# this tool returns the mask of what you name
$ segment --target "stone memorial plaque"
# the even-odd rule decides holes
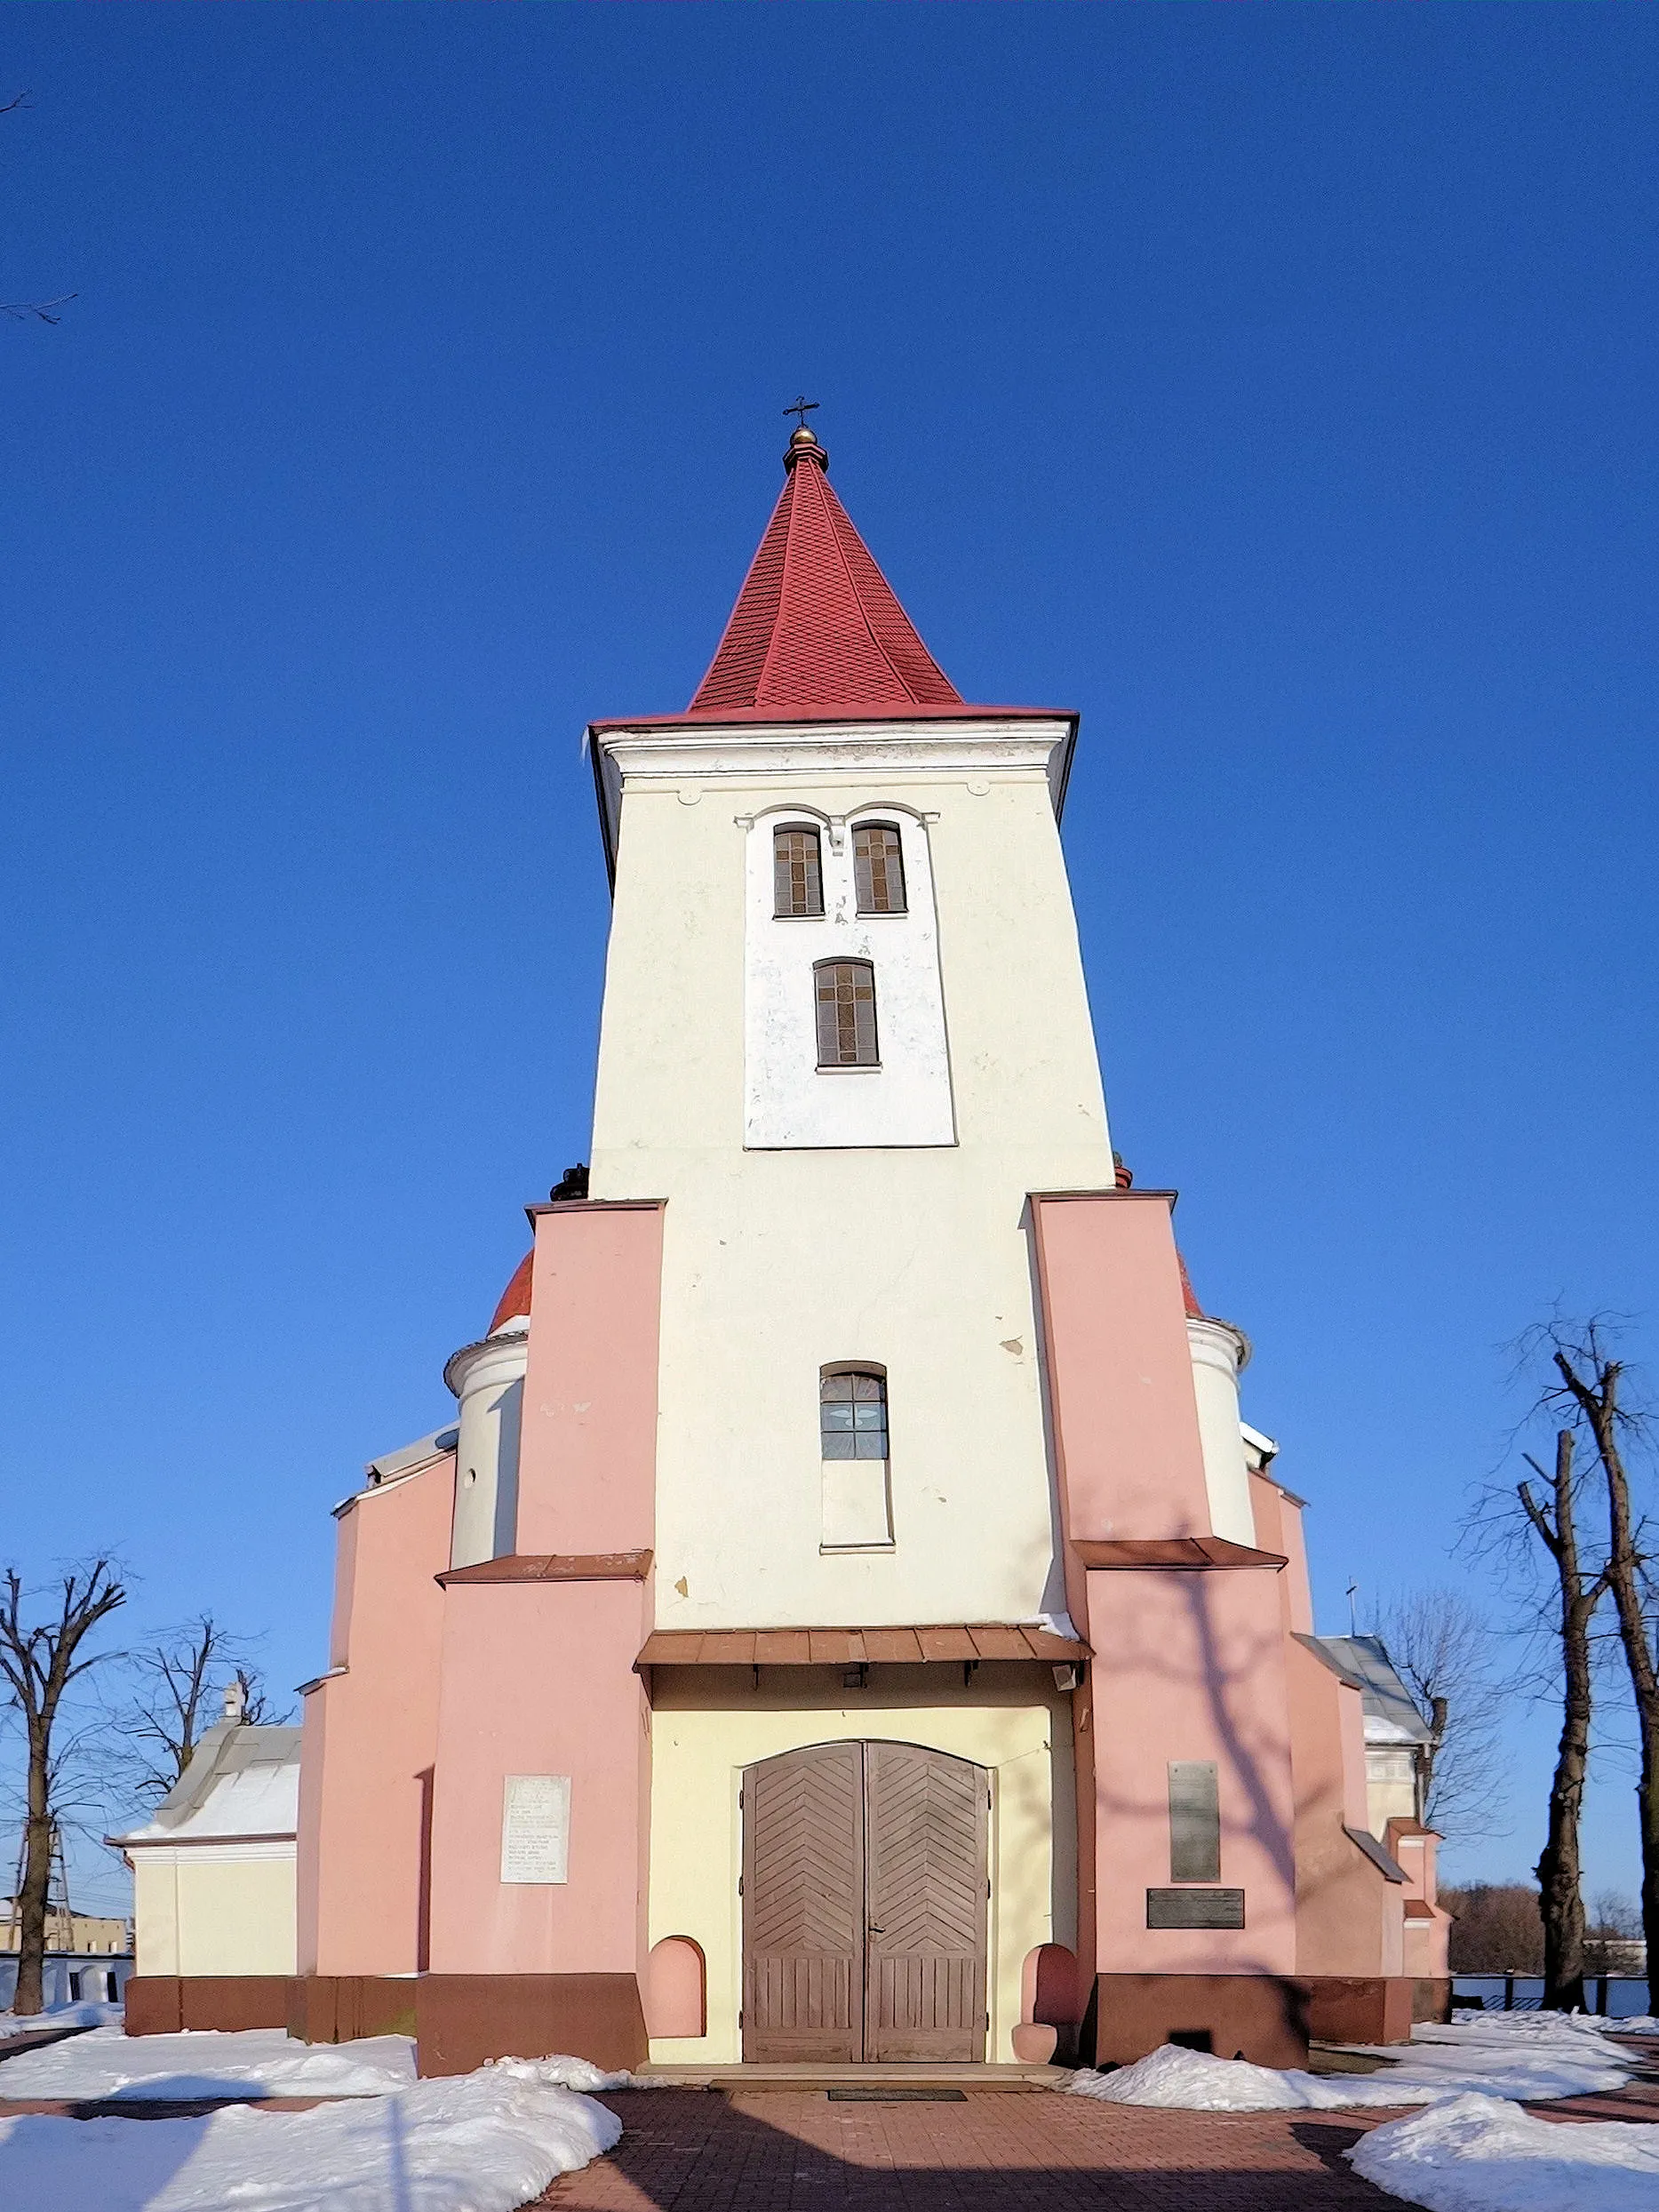
[[[1245,1926],[1243,1889],[1193,1889],[1164,1887],[1146,1891],[1146,1926],[1150,1929],[1240,1929]]]
[[[505,1777],[501,1850],[500,1880],[503,1884],[565,1884],[568,1880],[568,1853],[571,1782],[568,1775],[510,1775]]]

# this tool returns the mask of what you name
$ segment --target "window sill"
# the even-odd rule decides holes
[[[821,1543],[818,1548],[821,1556],[831,1556],[852,1554],[889,1553],[896,1552],[896,1540],[889,1538],[878,1543],[835,1545]]]
[[[872,1063],[846,1063],[818,1064],[816,1070],[817,1074],[864,1074],[881,1072],[882,1065],[880,1061]]]

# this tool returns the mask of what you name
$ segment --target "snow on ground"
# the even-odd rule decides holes
[[[414,2082],[384,2096],[326,2104],[299,2113],[267,2112],[244,2104],[200,2118],[145,2121],[24,2117],[0,2119],[0,2205],[39,2212],[511,2212],[539,2194],[556,2175],[578,2169],[616,2144],[622,2127],[606,2107],[561,2085],[561,2074],[586,2062],[506,2062],[467,2076]]]
[[[1315,2109],[1334,2110],[1422,2104],[1465,2094],[1528,2101],[1619,2088],[1639,2063],[1633,2050],[1609,2040],[1599,2024],[1583,2016],[1534,2012],[1467,2016],[1449,2025],[1420,2024],[1409,2046],[1354,2047],[1395,2061],[1374,2073],[1321,2076],[1296,2070],[1273,2070],[1166,2045],[1142,2060],[1106,2074],[1082,2070],[1066,2085],[1069,2092],[1113,2103],[1211,2111]]]
[[[0,2041],[12,2037],[51,2030],[120,2024],[124,2018],[123,2005],[86,2001],[53,2007],[30,2016],[0,2011]]]
[[[1513,2103],[1468,2093],[1374,2128],[1345,2154],[1361,2175],[1386,2192],[1436,2212],[1651,2212],[1659,2202],[1659,2126],[1613,2122],[1560,2125],[1529,2115]]]
[[[127,2096],[168,2102],[191,2101],[212,2096],[374,2096],[407,2088],[415,2079],[413,2043],[408,2037],[385,2036],[339,2045],[306,2045],[277,2028],[233,2032],[206,2031],[129,2038],[120,2027],[107,2026],[0,2061],[0,2098],[86,2099]]]

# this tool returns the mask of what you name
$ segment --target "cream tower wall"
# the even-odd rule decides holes
[[[1031,1189],[1111,1187],[1113,1167],[1099,1072],[1052,795],[1071,727],[1057,718],[836,729],[681,726],[595,733],[619,834],[591,1163],[593,1197],[666,1199],[656,1569],[657,1625],[666,1629],[1025,1619],[1062,1608],[1025,1205]],[[889,810],[927,827],[956,1141],[887,1147],[746,1149],[746,884],[750,834],[761,815],[792,810],[825,819]],[[887,1370],[893,1543],[881,1550],[825,1551],[818,1387],[824,1366],[865,1361]]]

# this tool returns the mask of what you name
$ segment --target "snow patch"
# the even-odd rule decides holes
[[[637,2076],[626,2070],[606,2072],[587,2059],[566,2055],[556,2055],[532,2061],[506,2057],[485,2062],[488,2070],[552,2083],[585,2093],[616,2090],[658,2088],[676,2086],[670,2079]]]
[[[1580,2016],[1513,2013],[1494,2016],[1473,2015],[1452,2024],[1420,2024],[1409,2046],[1358,2046],[1355,2049],[1391,2061],[1375,2073],[1322,2076],[1298,2070],[1272,2070],[1166,2045],[1142,2060],[1106,2074],[1081,2070],[1066,2086],[1068,2092],[1107,2102],[1208,2111],[1385,2108],[1424,2104],[1464,2095],[1534,2101],[1619,2088],[1640,2062],[1635,2050],[1609,2040],[1603,2024]]]
[[[491,2065],[470,2076],[419,2081],[382,2096],[328,2104],[300,2113],[276,2113],[241,2105],[202,2118],[148,2121],[20,2117],[0,2120],[0,2203],[41,2212],[511,2212],[539,2195],[554,2176],[583,2167],[617,2143],[622,2128],[610,2110],[549,2077],[573,2062],[552,2061]]]
[[[102,2026],[71,2039],[5,2059],[0,2070],[0,2096],[13,2098],[81,2100],[127,2096],[155,2101],[184,2102],[219,2096],[376,2096],[406,2088],[416,2079],[413,2042],[407,2037],[385,2036],[338,2045],[309,2045],[291,2038],[281,2028],[128,2037],[118,2026]]]
[[[0,2011],[0,2040],[42,2031],[120,2024],[124,2016],[123,2004],[85,2001],[55,2006],[28,2016]]]
[[[1468,2093],[1376,2128],[1345,2154],[1359,2173],[1384,2191],[1435,2212],[1651,2212],[1659,2200],[1659,2127],[1618,2122],[1558,2124],[1527,2114],[1513,2103]]]

